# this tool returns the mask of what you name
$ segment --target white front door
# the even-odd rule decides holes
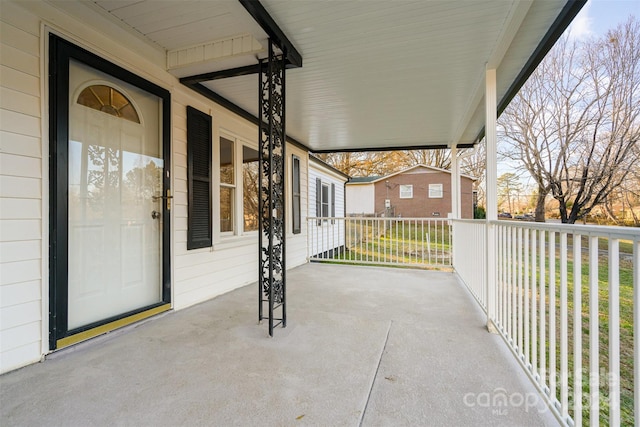
[[[163,166],[160,98],[72,59],[69,64],[68,257],[68,331],[125,314],[162,301],[162,258]]]

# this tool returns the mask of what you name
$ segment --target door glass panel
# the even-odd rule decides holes
[[[161,301],[161,254],[163,198],[162,173],[164,165],[161,146],[161,101],[158,97],[78,62],[70,61],[69,148],[68,329],[73,329],[156,303]]]

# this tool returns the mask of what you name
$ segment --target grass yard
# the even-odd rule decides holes
[[[618,378],[620,382],[620,399],[621,425],[634,425],[633,340],[633,288],[632,267],[630,262],[621,261],[619,270],[620,282],[619,304],[620,320],[620,372]],[[609,267],[607,255],[600,255],[598,266],[598,286],[599,358],[598,363],[599,383],[600,425],[609,425],[609,347]],[[581,258],[581,317],[579,321],[581,329],[582,350],[580,354],[582,365],[582,424],[588,424],[590,415],[589,409],[591,393],[589,347],[589,300],[590,296],[588,254],[583,254]],[[574,317],[574,262],[570,253],[567,263],[567,295],[568,317],[568,334],[567,338],[569,378],[569,414],[574,418],[573,402],[575,398],[574,391],[574,329],[578,323]],[[555,278],[555,300],[556,344],[555,355],[557,387],[556,398],[561,401],[560,378],[560,347],[562,338],[560,334],[560,280],[559,259],[556,259]],[[547,308],[545,322],[548,331],[550,319],[549,305],[552,300],[548,281],[549,273],[549,264],[547,260],[545,271],[546,275],[545,298]],[[546,384],[551,383],[550,363],[551,351],[547,333],[546,351],[547,369]],[[535,297],[539,305],[540,294],[537,290]],[[539,281],[539,268],[536,275]]]
[[[634,412],[633,341],[633,286],[632,269],[630,265],[625,266],[623,262],[619,270],[620,280],[619,303],[620,321],[620,370],[619,377],[621,393],[620,399],[621,425],[634,425]],[[609,293],[608,278],[609,274],[608,257],[600,257],[598,272],[599,329],[600,377],[600,425],[609,425],[608,396],[609,348]],[[588,303],[589,299],[588,270],[588,265],[585,258],[582,263],[582,336],[583,348],[582,357],[583,367],[588,366],[589,360],[589,316]],[[583,370],[583,393],[588,395],[590,391],[588,382],[589,374]],[[569,309],[573,311],[573,280],[569,287]],[[570,326],[570,336],[572,336],[576,321],[572,319]],[[573,261],[568,264],[569,275],[573,275]],[[584,421],[589,420],[588,412],[583,411]],[[573,369],[573,361],[571,356],[569,369]],[[572,337],[568,344],[573,345]],[[584,406],[588,406],[587,400]]]
[[[384,220],[384,221],[347,222],[346,231],[346,246],[348,250],[340,254],[339,259],[365,263],[427,266],[448,266],[451,262],[451,243],[450,226],[443,221],[431,222]]]

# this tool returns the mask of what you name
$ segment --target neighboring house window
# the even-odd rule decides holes
[[[292,222],[293,234],[297,234],[301,233],[301,196],[300,173],[300,160],[295,154],[292,158]]]
[[[247,146],[243,146],[243,200],[244,232],[258,230],[258,168],[258,151]]]
[[[221,136],[220,141],[220,233],[234,232],[234,220],[235,186],[234,151],[234,142]]]
[[[212,136],[212,117],[191,107],[187,107],[187,151],[188,205],[188,224],[187,249],[194,249],[212,246],[212,213],[211,192],[212,162],[211,158]]]
[[[413,185],[401,185],[399,186],[400,192],[400,198],[402,199],[413,198]]]
[[[443,184],[429,184],[429,198],[443,198]]]

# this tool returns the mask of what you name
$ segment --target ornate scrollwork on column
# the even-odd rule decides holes
[[[261,60],[259,83],[260,133],[259,144],[259,274],[259,321],[269,318],[269,335],[273,337],[273,329],[280,324],[286,327],[286,284],[285,245],[286,236],[285,229],[285,71],[285,51],[280,56],[274,53],[276,46],[269,41],[269,57]],[[273,312],[281,308],[281,317],[275,318]],[[263,304],[268,303],[268,315],[264,315]]]

